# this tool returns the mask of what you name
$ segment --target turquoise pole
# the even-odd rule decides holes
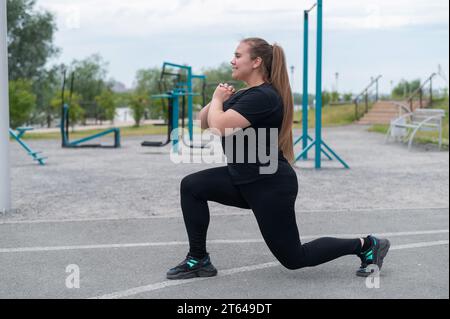
[[[173,100],[173,108],[172,113],[173,111],[172,124],[172,130],[171,134],[172,134],[173,147],[173,151],[174,153],[178,153],[179,141],[179,126],[178,128],[179,120],[179,95],[174,92],[172,96]]]
[[[322,6],[322,0],[318,0],[317,5],[317,51],[316,86],[316,103],[315,107],[316,115],[316,134],[315,141],[316,139],[315,150],[315,165],[316,169],[321,169],[321,158],[322,136],[322,107],[323,103],[322,98],[322,40],[323,24],[322,17],[323,19]]]
[[[188,117],[189,117],[188,121],[189,133],[189,138],[192,145],[193,137],[193,87],[193,78],[192,69],[190,66],[188,69],[188,97]]]
[[[302,108],[302,129],[303,133],[302,138],[302,149],[305,150],[308,145],[308,30],[308,24],[309,26],[308,17],[308,13],[306,10],[304,13],[304,39],[303,44],[304,42],[303,73],[303,85]],[[306,160],[308,157],[307,151],[302,155],[302,159]]]
[[[303,151],[294,159],[297,161],[301,159],[307,159],[307,154],[314,146],[315,152],[315,169],[321,169],[321,154],[323,153],[330,161],[333,155],[345,168],[349,169],[350,167],[323,141],[322,132],[322,109],[323,105],[322,90],[322,69],[323,47],[323,0],[319,0],[310,10],[305,11],[304,56],[303,90],[302,109],[303,107],[303,119],[302,123],[303,127],[303,136],[298,138],[295,142],[295,144],[299,143],[301,139],[303,142]],[[315,126],[315,140],[312,141],[312,139],[307,133],[308,123],[307,119],[308,87],[308,40],[309,12],[317,6],[317,27],[316,70],[315,115],[316,113]],[[311,142],[308,146],[307,144],[310,139]]]

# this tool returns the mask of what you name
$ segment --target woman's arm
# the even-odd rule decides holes
[[[198,119],[200,119],[201,123],[201,129],[205,129],[209,128],[207,118],[208,120],[208,115],[211,103],[210,103],[202,109],[199,114]]]
[[[247,119],[239,113],[231,109],[224,112],[223,107],[224,102],[228,100],[235,92],[235,88],[226,84],[220,84],[216,89],[213,95],[213,98],[210,104],[210,108],[207,115],[207,123],[209,128],[215,130],[215,134],[220,134],[221,136],[225,136],[229,134],[233,134],[235,129],[245,128],[251,125]]]
[[[235,130],[248,127],[251,125],[247,119],[239,113],[232,109],[225,112],[223,110],[223,101],[219,98],[213,98],[210,108],[208,116],[208,124],[209,128],[214,129],[217,134],[220,133],[221,136],[226,136],[230,134],[233,134]]]

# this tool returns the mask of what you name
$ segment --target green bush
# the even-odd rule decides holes
[[[31,117],[33,111],[36,106],[36,96],[32,92],[32,85],[30,81],[24,80],[18,80],[14,81],[9,81],[9,91],[10,113],[10,127],[15,128],[25,124]]]

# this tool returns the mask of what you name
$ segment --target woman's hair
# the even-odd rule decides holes
[[[284,113],[278,144],[286,159],[293,165],[294,160],[293,137],[292,131],[294,104],[290,85],[289,78],[284,51],[278,44],[271,45],[266,41],[260,38],[247,38],[241,41],[250,45],[250,54],[252,59],[255,59],[259,57],[262,59],[262,68],[264,76],[264,80],[272,85],[280,95],[282,99],[284,107]]]

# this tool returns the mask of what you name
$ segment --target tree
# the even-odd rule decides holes
[[[83,101],[94,101],[95,97],[101,94],[101,93],[107,85],[106,80],[108,63],[104,61],[102,57],[98,54],[94,54],[82,60],[74,60],[71,64],[70,69],[74,74],[74,92],[76,92],[82,97]]]
[[[303,98],[302,94],[298,93],[293,93],[294,105],[302,105],[302,100]]]
[[[59,66],[55,66],[47,70],[41,70],[37,78],[33,83],[33,91],[36,95],[36,108],[31,121],[34,123],[38,122],[42,125],[46,124],[47,127],[50,128],[54,119],[59,116],[59,112],[55,112],[55,110],[51,104],[54,97],[61,92],[61,86],[62,80],[61,71]]]
[[[160,91],[159,86],[160,75],[161,73],[161,69],[155,67],[153,68],[137,70],[135,78],[136,91],[142,94],[146,94],[151,92],[152,94],[165,93]]]
[[[416,90],[420,87],[421,83],[420,78],[409,82],[405,80],[403,80],[399,83],[394,88],[392,92],[392,96],[395,98],[407,98]]]
[[[136,92],[132,94],[131,95],[129,101],[130,107],[132,110],[133,116],[135,123],[135,127],[139,127],[144,116],[145,111],[148,107],[148,99],[145,95],[141,95]]]
[[[148,69],[142,69],[137,71],[135,79],[136,88],[133,94],[140,97],[145,98],[147,107],[145,107],[142,111],[144,115],[148,112],[148,118],[160,118],[158,117],[168,118],[167,109],[163,106],[168,104],[164,102],[160,99],[151,99],[151,96],[154,95],[164,93],[165,89],[169,90],[174,87],[174,83],[170,83],[170,79],[166,79],[166,83],[160,83],[161,69],[157,68],[150,68]]]
[[[32,112],[35,107],[36,103],[36,96],[32,92],[32,87],[30,82],[26,80],[18,80],[14,81],[9,81],[9,91],[10,113],[10,125],[12,128],[16,128],[24,124],[30,120]]]
[[[325,106],[329,104],[331,100],[331,93],[327,91],[323,91],[322,94],[322,106]]]
[[[26,79],[33,79],[38,77],[48,59],[58,53],[58,49],[53,44],[53,37],[56,30],[56,26],[54,16],[50,13],[45,11],[41,12],[35,10],[35,6],[36,0],[7,0],[7,30],[9,75],[9,80]]]
[[[339,94],[337,91],[332,91],[331,93],[330,100],[331,98],[331,102],[339,102],[340,95]]]
[[[232,71],[231,67],[229,63],[225,62],[215,68],[211,68],[203,69],[203,74],[207,76],[207,82],[210,84],[218,84],[222,82],[231,82],[237,90],[241,89],[245,87],[245,83],[240,81],[233,80],[232,75]],[[216,88],[216,85],[208,85],[206,92],[206,98],[208,103],[211,99]],[[200,92],[202,88],[198,87],[195,87],[195,91]]]
[[[101,118],[99,119],[103,120],[114,121],[114,120],[116,113],[116,103],[114,94],[111,90],[107,89],[104,89],[101,94],[95,98],[95,101],[100,109],[102,110]]]
[[[343,96],[344,101],[347,102],[352,102],[353,94],[351,93],[345,93]]]
[[[80,105],[85,111],[85,116],[88,118],[95,118],[96,123],[104,112],[95,101],[95,98],[100,95],[105,89],[109,89],[112,84],[106,81],[108,63],[104,61],[102,57],[98,54],[94,54],[82,60],[74,60],[71,64],[70,69],[74,77],[74,81],[73,92],[77,93],[80,97]]]
[[[70,125],[73,131],[76,124],[82,121],[85,114],[85,110],[81,107],[79,102],[81,98],[77,93],[72,93],[68,90],[64,90],[64,99],[65,103],[69,106],[69,119]],[[61,92],[58,92],[51,101],[51,105],[55,113],[56,112],[61,112],[62,101],[61,98]]]

